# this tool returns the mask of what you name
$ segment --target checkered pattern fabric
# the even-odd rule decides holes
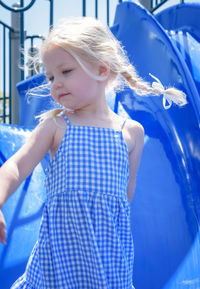
[[[129,175],[129,157],[128,150],[123,137],[122,131],[109,128],[71,125],[69,119],[63,114],[68,125],[64,137],[58,150],[47,169],[46,184],[47,198],[42,217],[38,240],[30,256],[24,275],[19,278],[11,288],[46,289],[134,289],[132,284],[134,249],[130,223],[130,206],[127,196],[127,190]]]

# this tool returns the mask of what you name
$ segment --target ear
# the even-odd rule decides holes
[[[110,73],[110,67],[109,63],[104,63],[106,64],[100,64],[99,67],[98,73],[101,78],[102,76],[102,79],[107,79]]]

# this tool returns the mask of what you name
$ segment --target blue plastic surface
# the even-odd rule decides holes
[[[135,196],[132,204],[131,217],[135,248],[134,283],[136,288],[151,289],[199,288],[200,284],[200,233],[199,229],[200,209],[200,154],[199,150],[200,144],[199,122],[200,116],[199,95],[189,70],[184,60],[163,29],[152,16],[141,5],[132,3],[123,3],[117,8],[113,31],[118,39],[123,43],[132,62],[141,75],[149,81],[153,81],[148,76],[149,72],[158,77],[165,86],[172,85],[186,92],[189,103],[184,107],[180,108],[174,105],[170,110],[164,111],[160,97],[144,98],[136,95],[128,89],[125,93],[118,94],[118,100],[130,117],[142,123],[145,129],[146,141],[137,180]]]
[[[49,90],[49,86],[46,79],[45,75],[42,73],[33,76],[25,80],[18,83],[17,85],[17,89],[19,93],[20,101],[20,112],[19,125],[31,128],[36,126],[38,123],[36,116],[48,110],[58,107],[58,104],[51,98]]]
[[[156,13],[156,18],[168,33],[174,44],[178,48],[184,59],[191,73],[197,87],[198,91],[200,95],[200,3],[183,3],[178,5],[173,6],[166,9],[157,14]]]
[[[7,246],[0,245],[0,289],[8,289],[11,285],[24,271],[30,253],[37,239],[38,230],[40,222],[43,205],[45,199],[44,180],[44,172],[49,160],[48,154],[41,163],[36,167],[34,171],[18,189],[6,203],[3,208],[3,212],[7,223]],[[31,130],[20,127],[9,125],[4,125],[0,124],[0,166],[22,146],[30,135]]]
[[[164,30],[152,16],[140,4],[125,2],[118,5],[112,31],[125,47],[130,58],[141,76],[147,80],[153,81],[147,74],[151,73],[160,79],[165,86],[172,85],[185,91],[187,95],[188,104],[181,108],[173,105],[170,110],[165,110],[162,106],[162,97],[142,97],[135,94],[128,88],[123,92],[117,94],[116,98],[108,97],[108,102],[112,109],[119,114],[139,121],[145,127],[145,145],[137,177],[135,194],[131,207],[131,225],[135,246],[134,283],[136,289],[198,289],[200,285],[200,152],[200,135],[199,131],[200,117],[200,109],[199,96],[191,74],[183,58]],[[9,199],[4,208],[8,224],[8,243],[7,247],[0,246],[0,279],[4,289],[7,289],[14,279],[23,272],[29,254],[38,234],[39,217],[44,199],[43,184],[44,170],[38,165],[38,175],[31,175],[31,182],[26,183]],[[29,131],[15,127],[1,125],[0,130],[0,155],[2,162],[18,148],[20,147]]]
[[[167,289],[200,288],[200,234],[199,230],[200,208],[200,142],[199,123],[200,119],[199,96],[189,70],[184,60],[163,29],[153,17],[141,5],[134,3],[123,3],[117,8],[113,31],[116,36],[124,45],[132,62],[142,77],[149,81],[153,81],[147,74],[151,73],[160,79],[165,86],[173,85],[187,93],[188,103],[185,107],[180,108],[174,105],[168,110],[163,110],[161,97],[155,97],[145,98],[134,94],[130,89],[117,95],[119,103],[131,118],[135,119],[142,123],[145,129],[146,141],[137,178],[135,197],[131,209],[131,218],[135,248],[134,282],[135,288],[150,289],[158,289],[163,288]]]

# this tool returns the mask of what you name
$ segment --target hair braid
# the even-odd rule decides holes
[[[180,106],[184,106],[187,102],[185,93],[173,87],[168,87],[170,88],[165,89],[160,80],[151,74],[149,74],[150,76],[156,80],[156,81],[151,84],[145,81],[141,78],[138,75],[134,67],[130,64],[125,68],[120,73],[123,77],[128,83],[130,87],[134,89],[135,92],[139,95],[145,96],[154,95],[158,96],[159,95],[163,95],[163,105],[165,109],[169,108],[173,102]],[[168,100],[169,104],[170,105],[166,105],[166,99]]]
[[[161,89],[152,87],[151,84],[145,81],[141,78],[138,75],[134,67],[131,64],[126,67],[126,70],[124,70],[120,73],[123,77],[128,83],[129,86],[134,89],[137,94],[144,96],[146,95],[146,96],[154,94],[155,95],[159,95],[163,93],[163,92]]]

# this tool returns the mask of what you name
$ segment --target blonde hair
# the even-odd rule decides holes
[[[44,42],[41,49],[41,59],[46,51],[55,47],[61,47],[73,56],[83,69],[90,75],[96,79],[98,79],[98,75],[93,75],[87,68],[84,63],[88,62],[91,63],[101,63],[105,65],[109,64],[110,74],[107,85],[107,90],[119,90],[123,88],[126,82],[138,95],[146,96],[153,95],[164,95],[164,99],[171,103],[172,101],[181,106],[187,103],[186,96],[183,92],[172,87],[168,88],[165,90],[160,81],[155,76],[151,75],[156,81],[152,85],[141,78],[137,73],[134,67],[130,62],[121,44],[114,36],[108,27],[103,25],[99,20],[91,17],[69,17],[71,18],[61,19],[57,26],[53,28]],[[55,110],[53,110],[52,116],[56,115]],[[165,105],[163,101],[164,108],[170,108]],[[52,115],[48,113],[48,117]]]

